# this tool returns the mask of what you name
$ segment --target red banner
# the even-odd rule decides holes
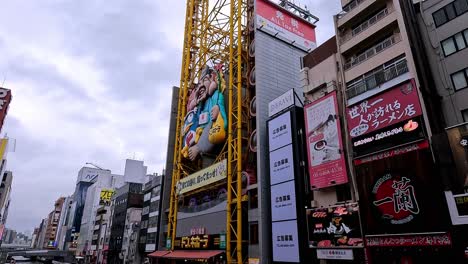
[[[378,236],[379,237],[366,237],[366,247],[400,247],[423,246],[450,246],[452,243],[450,235],[447,232],[442,234],[426,234],[404,235]]]
[[[295,15],[275,4],[267,0],[256,0],[257,28],[268,31],[293,43],[306,50],[317,47],[316,46],[315,26],[312,24]]]
[[[347,120],[349,133],[352,138],[356,137],[381,129],[399,122],[403,121],[422,115],[422,111],[414,79],[413,79],[390,90],[354,105],[347,108],[347,112],[346,116]]]
[[[310,177],[310,183],[311,189],[316,189],[323,188],[339,184],[347,183],[348,181],[343,148],[341,132],[340,121],[338,117],[338,109],[336,95],[336,91],[304,107],[305,117],[308,157],[308,165]]]
[[[3,88],[0,87],[0,131],[3,126],[4,120],[7,114],[8,107],[11,101],[12,96],[11,94],[11,90]]]

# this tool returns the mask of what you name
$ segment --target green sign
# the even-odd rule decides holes
[[[171,238],[167,238],[166,243],[166,247],[167,249],[171,249]]]
[[[220,243],[219,248],[222,249],[226,249],[226,235],[225,233],[221,233],[219,239],[220,237]]]

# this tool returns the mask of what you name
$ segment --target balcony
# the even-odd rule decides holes
[[[395,44],[401,41],[401,36],[400,34],[396,34],[387,38],[379,43],[356,56],[348,59],[346,63],[344,65],[344,70],[346,71],[356,66],[382,52],[386,50]]]
[[[360,13],[376,2],[378,0],[354,0],[344,7],[342,11],[337,15],[337,24],[338,28],[340,28],[347,23],[353,18]]]
[[[407,59],[403,58],[388,65],[383,65],[377,68],[369,73],[354,81],[348,84],[346,92],[348,100],[361,94],[365,93],[378,87],[386,82],[396,78],[401,75],[408,72]]]
[[[393,12],[393,8],[390,8],[386,7],[380,11],[376,14],[360,24],[360,25],[352,29],[348,30],[347,31],[340,39],[340,44],[343,44],[352,38],[358,35],[366,30],[370,27],[374,25],[379,21],[386,17],[389,13]]]

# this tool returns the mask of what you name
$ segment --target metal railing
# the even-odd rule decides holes
[[[363,62],[369,59],[375,55],[382,52],[397,43],[401,40],[401,36],[398,34],[389,37],[372,47],[368,49],[364,52],[358,55],[347,60],[347,61],[344,65],[344,70],[347,70],[353,67],[358,65]]]
[[[342,18],[343,17],[347,14],[352,10],[358,6],[363,2],[367,0],[355,0],[353,1],[352,1],[344,7],[343,6],[343,10],[338,14],[338,18]]]
[[[375,70],[371,73],[363,76],[360,80],[355,81],[351,84],[347,85],[347,91],[346,89],[347,98],[349,99],[373,89],[384,83],[393,79],[407,72],[408,72],[407,61],[404,59],[387,66],[381,66]]]
[[[386,7],[376,14],[370,18],[365,21],[355,28],[347,32],[341,39],[340,43],[342,44],[348,41],[354,37],[355,36],[364,31],[384,18],[393,11]]]

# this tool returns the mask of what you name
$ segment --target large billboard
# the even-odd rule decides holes
[[[308,22],[284,9],[268,0],[256,0],[256,27],[261,30],[269,33],[305,51],[309,51],[316,47],[315,26]]]
[[[183,194],[197,189],[202,187],[222,180],[226,178],[227,174],[227,160],[222,160],[224,161],[219,162],[186,177],[179,180],[176,186],[176,192],[179,194]]]
[[[100,193],[100,196],[99,205],[103,205],[107,206],[111,204],[110,203],[115,192],[113,189],[102,189]]]
[[[344,153],[341,134],[341,128],[339,119],[336,92],[333,92],[313,102],[305,107],[305,117],[308,159],[309,163],[310,185],[311,189],[318,189],[348,182]]]
[[[273,261],[278,262],[292,262],[296,263],[300,262],[299,247],[299,242],[297,224],[297,220],[291,221],[272,222],[273,252]]]
[[[8,108],[12,98],[11,91],[11,90],[3,88],[0,87],[0,132],[3,125],[4,121],[7,114]]]
[[[398,86],[347,108],[347,113],[346,115],[349,133],[352,139],[396,124],[416,117],[422,115],[422,111],[414,79],[411,80]]]
[[[181,131],[183,136],[182,151],[183,157],[187,160],[193,161],[199,158],[202,153],[209,154],[218,154],[220,146],[226,141],[228,133],[228,123],[224,93],[226,89],[226,83],[222,69],[222,65],[218,65],[214,67],[206,66],[199,77],[200,82],[189,91],[188,99],[186,107],[187,113],[184,119],[184,124]]]

